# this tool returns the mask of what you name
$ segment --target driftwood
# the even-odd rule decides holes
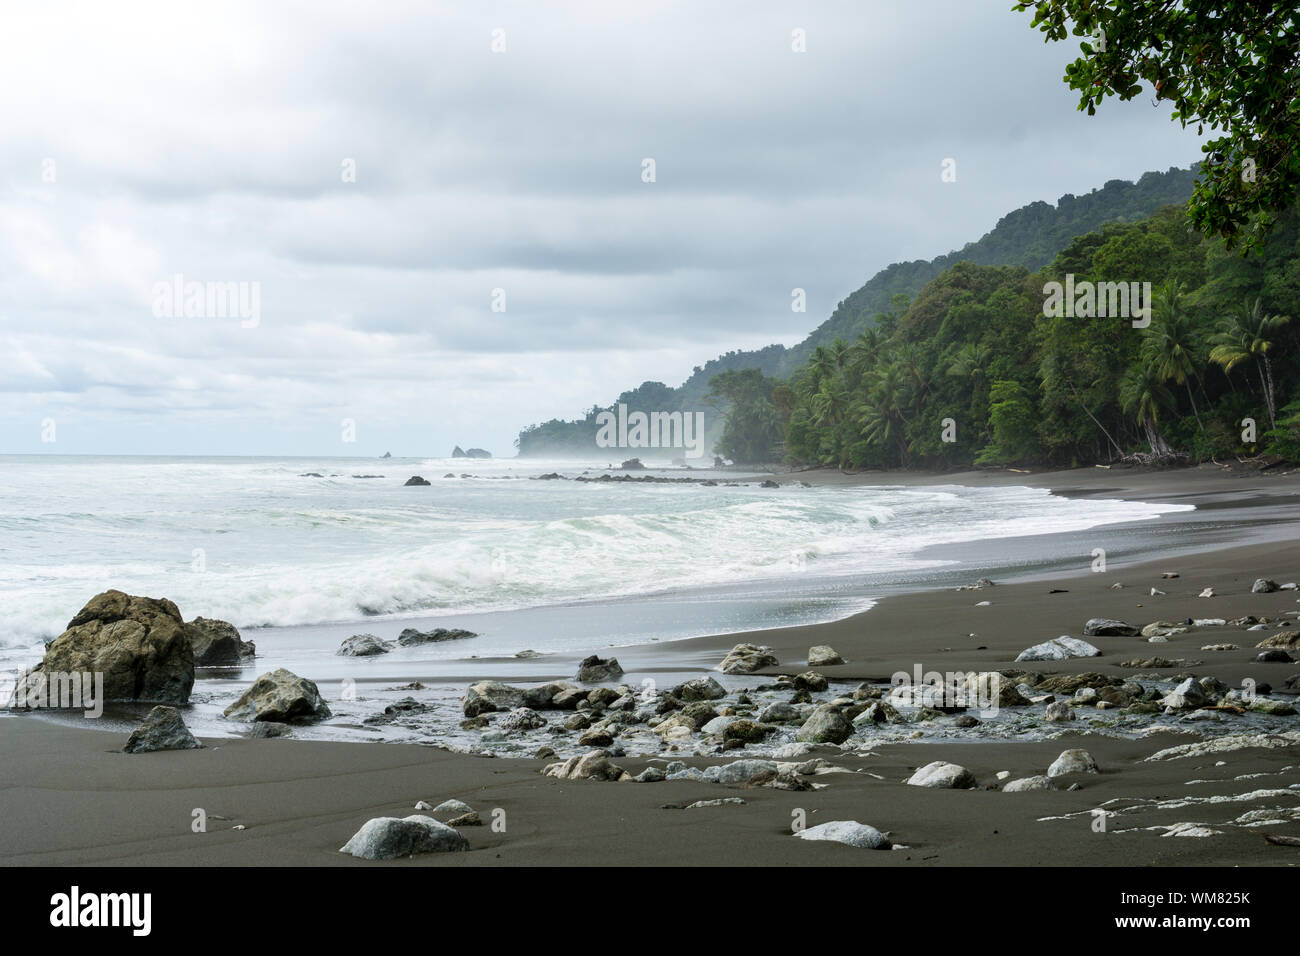
[[[1267,843],[1274,845],[1300,847],[1300,837],[1283,836],[1264,834],[1264,838]]]

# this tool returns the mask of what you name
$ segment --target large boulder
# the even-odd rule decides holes
[[[722,673],[737,674],[749,674],[763,668],[779,666],[779,661],[770,647],[748,643],[739,643],[725,656],[718,668]]]
[[[892,844],[888,838],[874,827],[854,821],[831,821],[820,825],[801,830],[795,835],[803,840],[826,841],[833,841],[859,848],[891,850]]]
[[[48,646],[42,662],[33,669],[33,674],[82,673],[103,674],[103,698],[107,701],[139,701],[178,705],[187,704],[194,680],[194,652],[187,629],[175,604],[169,600],[134,596],[114,589],[94,596],[69,623],[67,629]]]
[[[466,717],[475,717],[485,713],[501,710],[509,710],[523,706],[525,701],[525,693],[522,689],[508,685],[498,681],[486,680],[470,685],[462,702],[463,710]]]
[[[602,659],[596,655],[591,655],[581,661],[576,676],[577,681],[592,683],[613,680],[625,674],[616,658]]]
[[[1137,627],[1120,620],[1100,618],[1091,618],[1084,625],[1084,636],[1122,636],[1126,637],[1137,636],[1140,631]]]
[[[253,660],[256,654],[255,643],[241,639],[239,632],[234,626],[226,621],[196,617],[185,626],[193,648],[195,667],[240,666]]]
[[[976,781],[972,773],[964,767],[944,761],[935,761],[919,769],[906,782],[910,785],[938,789],[970,789],[976,787]]]
[[[130,736],[122,751],[133,754],[169,750],[199,749],[203,746],[189,731],[177,710],[171,706],[158,705],[151,710],[144,721]]]
[[[1261,578],[1254,581],[1251,589],[1252,593],[1272,593],[1279,590],[1279,585],[1273,580]]]
[[[245,721],[272,721],[280,723],[305,722],[329,718],[332,714],[313,681],[298,676],[285,669],[281,668],[259,676],[245,693],[235,702],[225,709],[224,714],[227,719]]]
[[[416,814],[404,818],[388,817],[374,818],[366,822],[340,850],[359,858],[371,860],[389,860],[423,853],[463,851],[468,849],[468,841],[459,831],[428,816]]]
[[[839,744],[846,740],[853,733],[853,726],[841,712],[829,704],[822,704],[816,708],[796,733],[796,741],[811,743],[826,743]]]
[[[1002,792],[1007,793],[1041,790],[1053,790],[1057,789],[1051,778],[1045,775],[1038,775],[1010,781],[1003,785]]]
[[[358,634],[350,637],[343,641],[336,654],[340,656],[372,656],[385,654],[392,650],[392,644],[372,634]]]

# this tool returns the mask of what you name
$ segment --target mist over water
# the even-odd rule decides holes
[[[316,624],[530,607],[719,585],[761,583],[795,597],[803,581],[941,566],[943,557],[915,555],[929,545],[1073,530],[1151,517],[1188,506],[1060,498],[1032,488],[897,487],[759,488],[729,473],[675,471],[672,475],[714,478],[720,485],[586,482],[536,479],[542,473],[597,477],[606,463],[447,459],[108,458],[0,456],[0,594],[8,611],[0,625],[0,647],[29,649],[57,635],[90,596],[108,588],[175,600],[187,620],[196,615],[226,619],[240,627]],[[429,487],[402,486],[412,473],[432,481]]]

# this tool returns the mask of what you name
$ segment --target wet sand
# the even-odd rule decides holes
[[[306,865],[461,866],[508,864],[648,865],[1290,865],[1300,864],[1300,849],[1265,845],[1263,832],[1300,836],[1300,818],[1255,828],[1232,823],[1247,811],[1269,808],[1283,815],[1300,805],[1300,744],[1145,763],[1156,750],[1200,740],[1196,729],[1126,740],[1085,733],[1042,742],[886,743],[864,757],[821,746],[812,753],[851,771],[810,777],[826,789],[791,792],[682,781],[647,784],[555,780],[539,774],[546,761],[472,757],[423,746],[212,738],[204,750],[124,756],[120,736],[27,716],[0,719],[0,864]],[[1013,665],[1020,650],[1062,634],[1080,636],[1087,617],[1118,617],[1140,626],[1156,620],[1264,615],[1296,620],[1298,592],[1249,593],[1258,576],[1285,582],[1300,579],[1300,545],[1289,523],[1300,478],[1241,478],[1204,471],[1122,475],[1098,470],[1049,476],[888,476],[889,481],[1050,483],[1064,493],[1133,497],[1175,496],[1251,522],[1251,544],[1170,555],[1093,574],[1085,551],[1077,571],[964,592],[943,588],[887,597],[865,614],[832,623],[619,649],[628,684],[654,673],[709,670],[738,639],[771,645],[783,663],[770,673],[801,673],[811,644],[831,644],[849,663],[820,669],[833,681],[887,680],[894,671],[1031,669],[1054,673],[1092,671],[1133,675],[1115,665],[1126,658],[1157,656],[1204,662],[1168,670],[1215,676],[1235,687],[1246,677],[1282,687],[1300,664],[1256,664],[1254,644],[1268,635],[1231,628],[1202,628],[1155,646],[1136,638],[1092,638],[1103,658]],[[472,851],[368,865],[337,850],[369,817],[410,814],[417,799],[436,803],[455,797],[472,805],[488,825],[464,829]],[[1102,773],[1062,778],[1081,789],[1017,793],[923,789],[902,783],[913,769],[941,758],[964,765],[987,787],[1001,770],[1015,778],[1042,773],[1062,750],[1078,746],[1091,751]],[[890,832],[908,850],[870,851],[792,837],[794,812],[805,812],[807,824],[853,819]],[[1241,796],[1264,791],[1248,800],[1150,808],[1110,817],[1106,833],[1094,832],[1091,811],[1107,801]],[[1223,830],[1209,837],[1176,837],[1143,828],[1186,822]],[[746,804],[693,809],[661,807],[714,797],[741,797]],[[881,482],[882,476],[791,475],[811,482]],[[730,762],[744,751],[682,760],[694,766]],[[207,812],[207,833],[191,832],[196,807]],[[649,760],[619,757],[617,763],[636,774]],[[1300,717],[1277,718],[1278,730],[1300,731]],[[1238,651],[1202,652],[1202,644],[1238,643]],[[1195,597],[1207,585],[1217,590],[1212,600]]]

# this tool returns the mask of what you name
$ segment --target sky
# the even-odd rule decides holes
[[[490,2],[73,3],[53,1],[7,8],[0,54],[0,453],[448,456],[454,444],[510,456],[520,427],[554,417],[572,418],[649,379],[678,386],[696,366],[727,350],[801,341],[847,295],[890,262],[937,256],[977,239],[1013,208],[1198,160],[1198,141],[1144,95],[1085,116],[1061,76],[1079,41],[1049,44],[1007,0],[883,0],[627,2]],[[807,312],[791,311],[794,288],[806,290]],[[943,182],[944,160],[954,160],[955,181]]]

